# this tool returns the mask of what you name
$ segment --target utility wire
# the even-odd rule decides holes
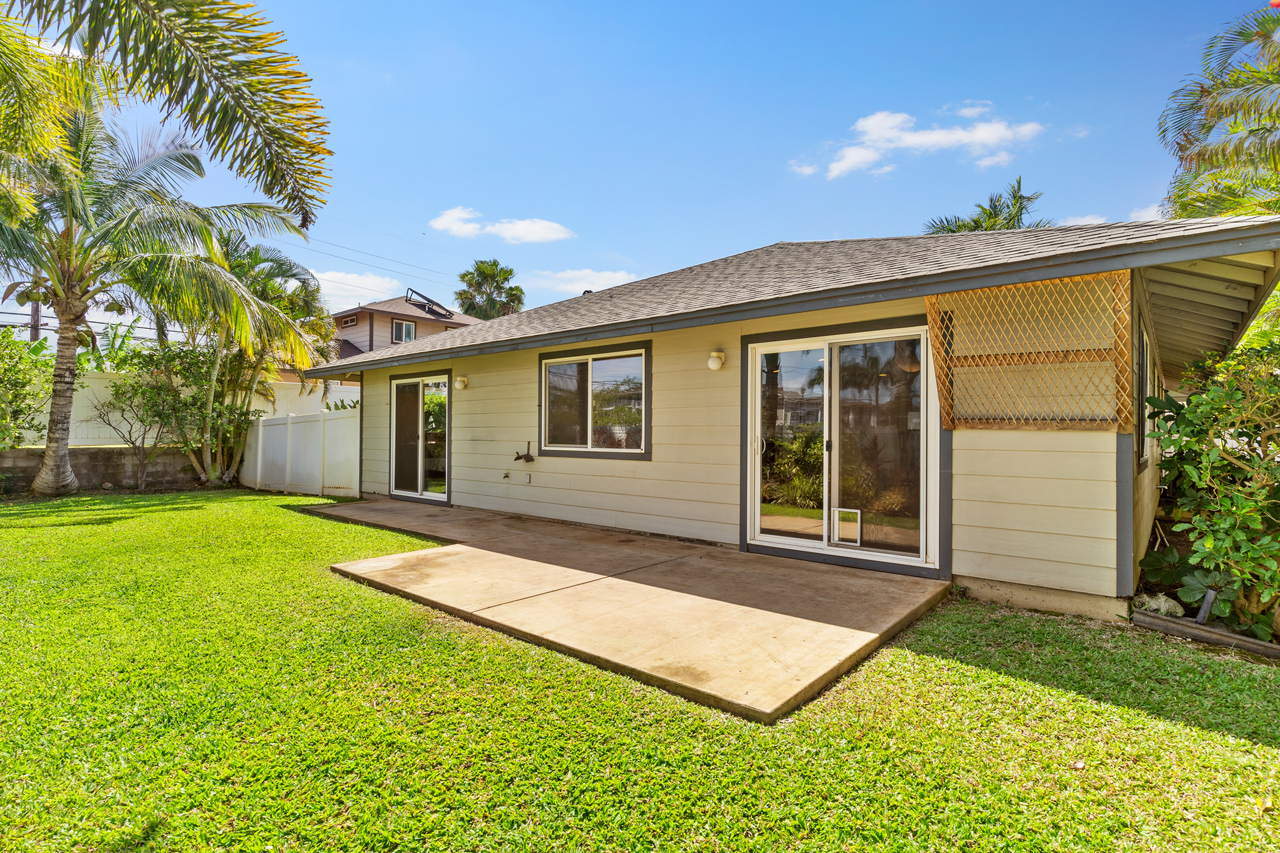
[[[406,272],[378,265],[313,248],[302,244],[286,243],[286,245],[295,246],[314,252],[336,258],[395,273],[395,274],[436,284],[447,284],[447,282],[442,282],[437,280]]]
[[[452,274],[442,271],[425,267],[385,256],[315,238],[309,238],[309,242],[316,242],[346,250],[355,252],[399,264],[403,266],[407,266],[442,275],[448,276]]]
[[[420,241],[413,240],[359,223],[339,218],[330,214],[326,214],[327,218],[350,225],[357,227],[410,244],[419,246],[444,254],[460,258],[467,259],[469,256],[443,250]]]

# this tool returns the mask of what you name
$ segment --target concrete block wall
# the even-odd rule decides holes
[[[72,467],[83,489],[97,489],[104,483],[110,483],[116,487],[135,488],[138,482],[137,463],[131,449],[124,447],[88,447],[69,448]],[[38,470],[45,448],[20,448],[0,453],[0,474],[8,475],[0,482],[0,492],[13,494],[28,490]],[[174,447],[156,450],[154,459],[148,464],[148,487],[174,488],[195,485],[194,471],[186,454]]]

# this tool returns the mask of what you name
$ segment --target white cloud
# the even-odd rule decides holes
[[[1162,219],[1161,204],[1157,203],[1149,206],[1132,210],[1129,216],[1129,221],[1156,221]]]
[[[475,222],[481,215],[478,211],[464,206],[459,206],[442,212],[428,223],[432,228],[456,237],[471,238],[484,234],[493,234],[512,244],[538,242],[551,242],[575,237],[574,232],[562,225],[548,220],[535,218],[525,219],[505,219],[492,223]]]
[[[486,233],[492,233],[502,238],[505,242],[513,244],[536,242],[551,242],[575,237],[575,233],[560,224],[542,219],[532,218],[530,219],[506,219],[483,226],[482,230]]]
[[[870,174],[875,175],[883,175],[892,172],[897,168],[896,164],[886,164],[886,165],[870,170]]]
[[[354,273],[312,270],[320,283],[325,302],[331,311],[343,311],[361,304],[366,304],[403,295],[407,288],[397,279],[370,273]]]
[[[960,107],[953,110],[954,113],[965,118],[976,118],[990,111],[994,105],[991,101],[983,100],[965,100]]]
[[[479,217],[479,212],[463,206],[459,206],[442,212],[428,223],[434,229],[458,237],[476,237],[481,231],[481,224],[470,221]]]
[[[517,283],[526,288],[542,288],[575,295],[579,295],[586,290],[602,290],[632,281],[637,280],[638,276],[624,271],[598,271],[590,269],[578,269],[555,272],[545,271],[535,271],[526,275]]]
[[[1060,224],[1065,226],[1080,225],[1101,224],[1107,221],[1106,217],[1098,214],[1090,214],[1078,216],[1068,217],[1062,220]]]
[[[813,174],[817,171],[818,167],[812,164],[802,163],[795,160],[788,161],[788,169],[797,174],[804,176],[808,176]]]
[[[1036,122],[1013,124],[1003,120],[976,121],[966,126],[936,127],[921,130],[915,129],[916,119],[909,114],[881,111],[859,119],[851,128],[857,135],[855,142],[839,150],[827,169],[827,179],[833,179],[854,171],[865,170],[882,160],[889,152],[901,149],[919,153],[927,153],[951,149],[962,149],[977,160],[979,166],[1005,165],[1013,158],[1007,148],[1030,141],[1043,132],[1044,127]],[[983,109],[969,117],[979,115],[987,109],[980,101],[960,109]]]
[[[827,174],[827,179],[834,179],[850,172],[867,168],[881,159],[881,153],[871,148],[863,146],[849,146],[840,150],[835,158],[828,167]]]

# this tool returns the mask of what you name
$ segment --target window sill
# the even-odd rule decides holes
[[[604,459],[615,460],[651,461],[651,450],[634,451],[598,450],[567,448],[540,448],[538,457],[561,458]]]

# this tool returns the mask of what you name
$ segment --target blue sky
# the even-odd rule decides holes
[[[963,213],[1020,174],[1027,189],[1043,192],[1039,213],[1065,223],[1084,217],[1127,220],[1161,201],[1174,164],[1155,139],[1155,123],[1169,93],[1197,67],[1203,44],[1221,25],[1263,2],[713,3],[336,3],[323,0],[266,0],[263,8],[301,58],[331,122],[333,188],[307,248],[286,242],[297,258],[321,275],[333,309],[401,294],[408,285],[448,303],[457,273],[476,258],[496,257],[516,269],[532,306],[780,241],[914,234],[933,215]],[[215,172],[190,193],[199,202],[246,200],[253,194],[229,176]]]

